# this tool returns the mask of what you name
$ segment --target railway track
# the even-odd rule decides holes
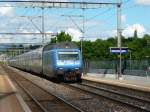
[[[143,99],[139,97],[136,97],[132,95],[128,94],[124,94],[117,91],[111,90],[108,88],[104,88],[93,86],[95,85],[85,84],[84,83],[80,85],[85,86],[92,89],[100,91],[102,91],[98,93],[101,95],[103,95],[112,99],[113,100],[119,101],[120,102],[125,103],[132,106],[142,110],[149,111],[150,111],[150,101],[148,100]]]
[[[7,74],[12,74],[8,76],[19,86],[19,88],[23,89],[24,92],[25,90],[25,92],[30,98],[34,103],[34,109],[33,107],[32,109],[33,105],[32,103],[32,107],[30,104],[29,107],[31,106],[31,108],[32,111],[35,112],[50,112],[48,111],[55,112],[83,112],[82,110],[61,98],[53,94],[46,91],[42,88],[36,85],[30,81],[19,75],[13,71],[8,69],[5,67],[3,67],[3,68]],[[35,106],[36,104],[36,108]]]
[[[124,104],[130,107],[136,108],[138,111],[143,112],[149,112],[150,110],[150,101],[148,100],[147,100],[133,96],[129,94],[124,94],[117,91],[111,90],[109,88],[105,88],[99,87],[89,84],[85,83],[80,83],[82,84],[72,84],[68,85],[62,84],[65,86],[80,90],[82,91],[89,92],[92,94],[99,95],[97,96],[102,96],[111,100],[116,101],[120,103]]]
[[[130,105],[126,103],[121,102],[107,97],[107,96],[101,94],[105,94],[97,88],[94,88],[80,83],[74,84],[59,84],[53,83],[49,81],[45,80],[35,76],[30,75],[32,74],[27,74],[18,70],[14,69],[12,69],[11,68],[10,73],[16,72],[14,73],[22,76],[29,80],[33,81],[34,84],[40,85],[41,88],[44,88],[44,90],[49,91],[57,96],[73,105],[78,108],[82,111],[87,112],[144,112],[147,110],[140,109],[136,107]],[[110,94],[112,93],[107,94],[107,95],[114,96]],[[63,110],[60,111],[63,112]],[[29,83],[28,85],[30,85]],[[33,88],[32,86],[31,88]],[[66,110],[65,112],[67,112]],[[98,93],[100,94],[97,94]]]

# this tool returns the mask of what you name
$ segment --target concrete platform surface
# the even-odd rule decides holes
[[[17,92],[17,90],[12,83],[7,75],[0,75],[0,112],[31,112],[27,105],[25,103],[22,98]]]
[[[113,85],[124,87],[138,90],[148,92],[150,92],[150,77],[144,77],[134,76],[124,75],[119,79],[121,80],[116,79],[116,75],[114,74],[106,74],[106,76],[103,76],[103,74],[95,74],[89,73],[87,74],[82,76],[82,79],[96,81],[94,82],[104,83],[108,84]]]

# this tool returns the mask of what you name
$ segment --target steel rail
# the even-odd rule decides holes
[[[93,89],[101,90],[115,94],[121,95],[127,97],[129,97],[133,99],[133,98],[140,101],[146,101],[144,102],[150,103],[150,101],[145,99],[139,98],[141,97],[136,97],[131,95],[125,94],[120,93],[116,91],[103,88],[97,87],[93,85],[85,84],[82,83],[81,85],[86,86],[90,88],[95,88]]]
[[[15,79],[14,79],[17,84],[27,93],[36,104],[40,107],[43,112],[47,112],[49,111],[45,109],[44,106],[41,105],[38,100],[36,100],[32,94],[24,87],[22,87],[24,86],[20,83]]]
[[[70,106],[80,112],[86,112],[82,110],[76,106],[70,103],[66,100],[52,93],[47,90],[42,88],[42,87],[28,79],[22,76],[24,78],[29,81],[36,86],[37,86],[41,89],[48,93],[49,94],[50,94],[55,97],[69,106]]]
[[[78,87],[74,85],[68,85],[64,84],[62,85],[67,86],[75,88],[85,92],[88,92],[95,95],[104,97],[108,99],[122,103],[133,107],[141,110],[142,112],[143,110],[149,112],[150,110],[143,107],[143,108],[136,105],[134,105],[130,103],[124,102],[116,98],[112,98],[108,96],[96,93],[95,91],[86,90],[81,87]],[[86,85],[82,84],[78,84],[78,85],[88,87],[91,89],[96,89],[97,91],[97,88],[91,87],[85,84]],[[111,91],[111,94],[115,94],[122,95],[123,96],[122,94],[116,93],[112,93]],[[104,90],[102,91],[107,92],[108,92],[110,91]],[[146,101],[146,102],[150,103],[147,101]],[[126,97],[128,97],[127,95]],[[130,98],[132,98],[131,96]],[[99,90],[100,90],[100,89],[99,88]],[[101,88],[101,90],[102,90],[102,89]],[[125,97],[126,96],[124,96],[124,97]],[[145,101],[145,100],[144,99],[144,101]]]
[[[38,87],[47,93],[53,96],[57,99],[63,102],[74,109],[80,112],[84,112],[86,111],[82,110],[78,107],[70,103],[66,100],[58,96],[53,93],[52,93],[47,90],[43,88],[39,85],[33,82],[27,78],[21,75],[18,75],[21,77],[25,79],[34,85]],[[11,70],[12,71],[15,73],[15,71]],[[6,69],[7,69],[7,68],[6,67]],[[9,68],[9,70],[10,70],[10,69]],[[18,72],[18,74],[19,74],[19,73]]]

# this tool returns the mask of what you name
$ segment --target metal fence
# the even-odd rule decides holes
[[[119,70],[119,60],[106,60],[98,61],[86,60],[84,63],[84,72],[87,73],[92,73],[107,74],[117,74]],[[146,76],[150,76],[150,60],[122,60],[122,74],[128,75],[141,76],[145,77]]]

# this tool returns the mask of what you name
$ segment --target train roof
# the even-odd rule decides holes
[[[45,51],[53,49],[78,49],[78,47],[75,43],[71,42],[60,42],[62,43],[49,44],[45,46],[44,45],[43,51]]]
[[[60,43],[48,44],[40,48],[33,50],[30,51],[22,54],[20,55],[18,55],[12,58],[13,59],[14,59],[21,56],[25,56],[31,53],[38,52],[46,51],[54,49],[79,49],[77,45],[75,43],[71,42],[62,42]]]

